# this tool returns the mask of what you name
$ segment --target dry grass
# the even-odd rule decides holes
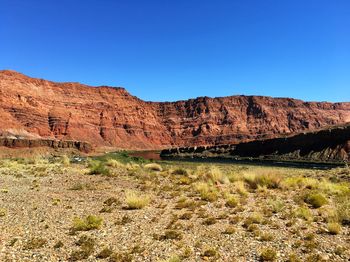
[[[128,209],[141,209],[147,206],[150,202],[150,197],[146,195],[141,195],[133,191],[128,191],[125,196],[125,200]]]
[[[156,163],[150,163],[143,166],[145,167],[143,168],[154,171],[159,171],[159,172],[163,170],[163,168],[161,167],[162,166]]]

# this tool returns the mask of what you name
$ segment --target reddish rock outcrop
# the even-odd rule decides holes
[[[129,94],[125,89],[102,86],[98,87],[92,87],[77,83],[58,83],[29,77],[13,71],[0,71],[0,132],[14,135],[18,137],[35,136],[42,138],[85,141],[97,146],[113,146],[121,148],[148,149],[181,146],[229,144],[261,138],[271,138],[307,130],[313,130],[328,126],[350,122],[350,103],[305,102],[298,100],[286,98],[277,98],[254,96],[236,96],[217,98],[202,97],[185,101],[157,103],[143,101]]]

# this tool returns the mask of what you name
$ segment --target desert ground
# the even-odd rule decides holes
[[[97,158],[74,158],[66,156],[0,159],[0,261],[195,261],[350,261],[350,169],[346,167],[327,170],[314,170],[240,165],[160,161],[154,162],[133,157],[124,152],[108,154]]]

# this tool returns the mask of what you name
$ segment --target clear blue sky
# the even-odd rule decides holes
[[[0,0],[0,69],[13,69],[28,75],[56,81],[76,81],[91,85],[123,86],[131,93],[145,100],[170,101],[200,96],[225,96],[239,94],[297,98],[316,101],[350,101],[350,0],[160,0],[62,0],[58,1],[38,0]]]

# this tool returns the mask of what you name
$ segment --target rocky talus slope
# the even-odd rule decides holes
[[[185,101],[169,102],[147,102],[129,94],[125,89],[102,86],[98,87],[93,87],[77,83],[58,83],[29,77],[13,71],[5,70],[0,72],[0,133],[20,137],[33,136],[41,138],[86,141],[96,146],[110,146],[131,149],[146,149],[163,148],[175,146],[188,146],[230,144],[262,138],[271,138],[278,137],[282,134],[290,134],[350,122],[350,103],[305,102],[293,99],[250,96],[236,96],[216,98],[202,97]]]

